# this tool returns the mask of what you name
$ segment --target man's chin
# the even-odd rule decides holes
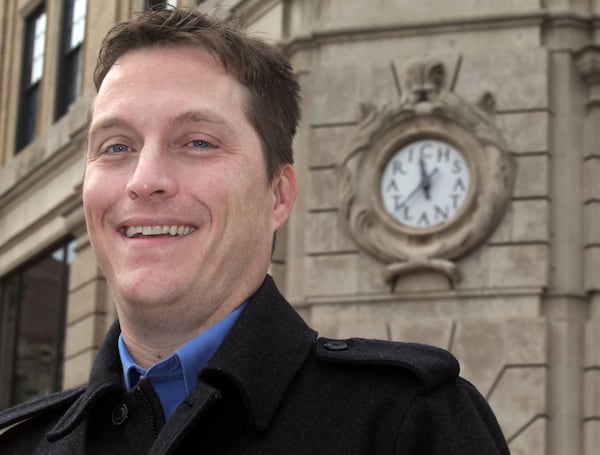
[[[144,309],[149,310],[153,308],[170,308],[178,299],[176,290],[180,288],[175,284],[170,284],[164,279],[139,279],[134,281],[130,280],[126,282],[121,281],[117,284],[111,284],[111,287],[114,291],[116,302],[119,305],[135,309]]]

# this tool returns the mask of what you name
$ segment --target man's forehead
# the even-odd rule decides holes
[[[222,73],[230,75],[237,80],[226,68],[222,59],[211,50],[201,44],[189,43],[175,43],[171,44],[157,44],[138,47],[127,50],[115,58],[115,60],[105,70],[98,89],[100,91],[104,81],[111,72],[116,69],[125,61],[135,58],[147,56],[153,58],[158,58],[158,63],[153,60],[153,65],[161,65],[161,55],[166,57],[179,54],[186,54],[186,62],[193,63],[198,60],[204,61],[208,60],[213,63],[213,69],[220,69]]]
[[[233,74],[226,70],[218,58],[202,47],[189,45],[165,47],[147,47],[129,51],[120,56],[107,71],[100,85],[92,106],[93,114],[98,104],[113,104],[112,93],[106,100],[104,94],[108,92],[118,91],[121,97],[124,91],[135,92],[137,87],[144,83],[149,84],[154,84],[154,93],[146,95],[151,97],[163,91],[179,87],[186,98],[220,96],[230,98],[243,107],[248,106],[251,96],[249,89]]]

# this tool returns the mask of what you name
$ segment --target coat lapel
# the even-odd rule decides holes
[[[90,375],[89,383],[84,392],[73,404],[61,418],[47,436],[50,442],[56,441],[73,431],[89,413],[91,409],[105,394],[115,390],[124,390],[121,371],[122,370],[118,354],[117,342],[120,331],[119,323],[115,322],[109,330],[97,353]]]
[[[267,276],[266,280],[258,291],[250,300],[244,312],[213,358],[201,372],[201,380],[211,383],[217,383],[219,378],[226,378],[233,383],[240,392],[251,421],[259,431],[267,429],[280,403],[290,384],[313,348],[317,335],[302,319],[278,291],[271,277]]]

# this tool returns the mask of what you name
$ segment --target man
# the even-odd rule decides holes
[[[267,272],[276,231],[286,222],[297,194],[292,158],[292,143],[299,116],[299,88],[289,64],[280,51],[199,13],[176,10],[147,13],[112,28],[103,43],[94,77],[98,94],[92,110],[83,198],[89,236],[99,264],[113,292],[119,317],[100,348],[86,387],[54,394],[2,413],[0,425],[11,428],[0,436],[0,453],[5,454],[156,454],[179,453],[225,454],[508,454],[508,448],[491,410],[473,386],[458,377],[458,365],[450,353],[431,347],[379,341],[321,339],[302,321],[277,290]]]

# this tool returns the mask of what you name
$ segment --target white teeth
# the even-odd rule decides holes
[[[139,235],[148,236],[160,235],[183,236],[188,235],[196,230],[195,227],[179,225],[155,225],[153,226],[129,226],[126,231],[126,237],[131,238]]]
[[[130,238],[138,234],[142,234],[143,230],[142,226],[131,226],[127,228],[126,236]]]

